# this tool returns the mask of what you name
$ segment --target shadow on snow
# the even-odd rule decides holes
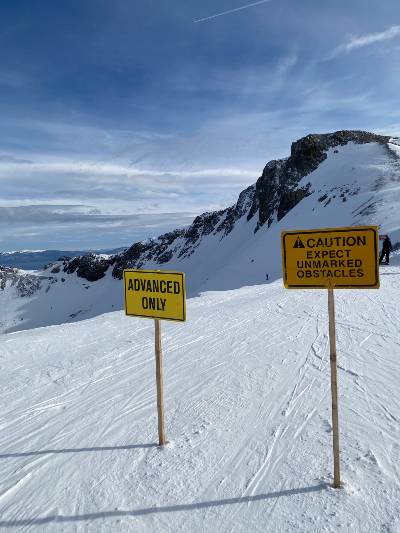
[[[122,450],[126,450],[135,449],[156,447],[157,445],[154,443],[148,443],[146,444],[137,444],[129,445],[97,447],[84,448],[62,449],[52,449],[35,451],[21,452],[0,454],[0,459],[13,458],[25,457],[30,456],[37,456],[51,454],[77,453],[82,452],[90,452]]]
[[[195,510],[261,501],[301,494],[322,491],[330,486],[326,483],[321,483],[314,486],[283,490],[279,491],[251,496],[238,497],[187,504],[178,504],[165,506],[134,509],[135,510],[121,510],[103,511],[78,515],[53,515],[37,518],[29,518],[18,520],[0,520],[0,527],[4,528],[9,527],[36,526],[52,523],[61,523],[86,521],[111,518],[136,517],[157,514],[176,512],[195,511]]]

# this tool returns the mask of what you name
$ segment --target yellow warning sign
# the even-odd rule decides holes
[[[289,231],[281,233],[284,284],[286,288],[379,288],[378,239],[378,228],[374,226],[362,227],[353,227],[311,230]]]
[[[183,272],[161,271],[133,270],[124,270],[124,279],[125,311],[127,315],[142,317],[182,321],[186,320],[185,276]]]

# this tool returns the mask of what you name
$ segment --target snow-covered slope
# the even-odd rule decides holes
[[[164,341],[166,428],[170,444],[163,450],[154,445],[157,439],[153,322],[125,317],[120,311],[77,323],[0,335],[0,530],[32,532],[220,532],[399,532],[400,458],[400,333],[400,266],[382,267],[381,290],[337,291],[339,406],[343,490],[330,489],[332,468],[326,292],[322,291],[286,291],[281,281],[224,292],[209,292],[188,301],[188,320],[185,324],[163,323]],[[335,209],[327,207],[325,223],[336,220]],[[316,196],[327,193],[319,175]],[[304,221],[300,212],[291,214],[296,224]],[[310,210],[322,203],[308,198]],[[268,239],[260,232],[256,238]]]
[[[290,158],[269,162],[257,182],[242,192],[236,205],[222,211],[200,215],[189,228],[172,232],[154,240],[135,244],[125,252],[109,259],[91,257],[56,264],[39,274],[39,282],[30,279],[28,274],[2,272],[4,290],[0,292],[0,305],[5,311],[0,317],[0,330],[9,331],[79,320],[122,307],[122,291],[120,283],[123,268],[158,268],[185,271],[190,295],[196,295],[209,290],[223,290],[272,281],[281,275],[280,234],[282,230],[366,224],[380,225],[382,233],[390,233],[393,243],[400,243],[400,148],[396,140],[361,132],[337,132],[324,135],[311,135],[292,144]],[[18,284],[23,287],[25,279],[28,285],[40,285],[32,295],[18,298]]]

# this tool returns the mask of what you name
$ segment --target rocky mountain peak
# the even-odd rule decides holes
[[[343,130],[332,133],[320,134],[310,134],[292,143],[289,157],[268,162],[257,182],[240,193],[236,204],[223,210],[204,213],[196,217],[190,226],[172,231],[153,239],[135,243],[125,251],[107,258],[92,254],[58,262],[51,271],[52,275],[62,270],[68,274],[76,273],[78,277],[93,281],[103,278],[111,266],[113,278],[121,279],[124,268],[140,268],[150,263],[159,265],[167,263],[174,258],[180,260],[190,256],[208,235],[213,235],[222,240],[233,230],[239,219],[245,217],[248,222],[257,216],[252,227],[256,233],[263,225],[269,226],[275,221],[279,221],[303,199],[312,193],[310,182],[300,185],[300,181],[314,171],[327,157],[327,153],[330,149],[350,143],[361,144],[369,143],[388,144],[390,137],[357,130]]]
[[[380,144],[385,144],[389,142],[390,137],[359,130],[341,130],[333,133],[321,134],[310,134],[292,143],[291,148],[290,164],[305,176],[317,168],[320,163],[326,158],[326,153],[329,149],[348,144],[350,142],[357,144],[362,144],[374,142]]]
[[[316,169],[326,159],[328,150],[352,142],[356,144],[374,143],[385,144],[389,143],[390,137],[375,134],[369,132],[354,130],[343,130],[332,133],[324,134],[310,134],[292,143],[290,158],[270,161],[265,167],[261,176],[256,183],[256,193],[248,216],[248,220],[258,212],[259,219],[256,227],[256,231],[265,224],[271,225],[274,220],[280,221],[297,203],[310,194],[310,184],[301,187],[297,186],[301,180]]]

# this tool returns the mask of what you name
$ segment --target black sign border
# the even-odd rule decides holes
[[[282,231],[281,236],[282,242],[283,264],[283,275],[285,288],[292,289],[325,289],[329,288],[338,289],[364,289],[368,288],[372,289],[379,288],[380,284],[379,273],[378,230],[368,226],[364,227],[337,228],[327,228],[319,230],[318,229],[302,230],[297,231],[293,230],[286,231]],[[371,231],[374,235],[374,249],[376,261],[375,268],[375,281],[373,284],[363,285],[342,285],[332,284],[331,286],[327,285],[292,285],[288,284],[287,279],[286,252],[286,236],[291,235],[303,235],[313,233],[349,233],[350,231],[359,232]]]
[[[186,320],[186,295],[185,278],[185,274],[180,272],[160,270],[152,270],[130,269],[126,269],[123,271],[124,285],[124,307],[126,316],[141,317],[141,318],[154,319],[183,322],[187,321]],[[177,276],[181,278],[182,288],[183,318],[169,318],[158,316],[152,316],[135,314],[131,314],[127,312],[127,281],[124,273],[135,273],[137,272],[147,274],[156,274],[160,275],[164,274],[168,274]]]

